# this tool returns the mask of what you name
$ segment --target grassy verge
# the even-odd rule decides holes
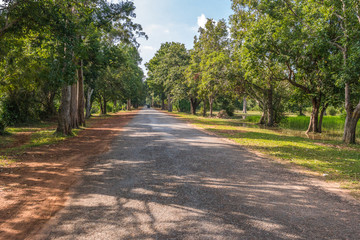
[[[295,164],[306,168],[323,176],[328,180],[342,182],[341,187],[351,189],[354,194],[360,197],[360,145],[353,146],[345,145],[340,141],[334,140],[314,140],[310,139],[305,136],[296,136],[290,131],[279,131],[279,129],[265,129],[245,124],[241,119],[228,119],[206,118],[180,113],[175,113],[180,117],[202,128],[232,140],[241,145],[253,150],[263,153],[281,160]]]
[[[90,127],[99,120],[103,120],[112,117],[112,114],[102,115],[98,115],[94,114],[91,119],[86,120],[86,128],[73,129],[73,136],[63,136],[55,134],[56,126],[56,122],[52,121],[44,122],[33,123],[15,127],[10,127],[6,129],[7,133],[6,135],[0,137],[0,166],[4,166],[8,165],[17,161],[16,156],[23,153],[28,149],[34,147],[53,144],[71,137],[77,136],[80,131],[89,127]]]

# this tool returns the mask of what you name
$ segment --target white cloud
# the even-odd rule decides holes
[[[207,19],[205,15],[206,14],[203,14],[197,18],[197,23],[199,27],[205,28],[205,25],[207,21]]]
[[[150,46],[143,46],[143,44],[140,48],[141,50],[148,51],[153,51],[156,49],[154,47]]]

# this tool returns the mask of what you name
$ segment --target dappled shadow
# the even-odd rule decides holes
[[[23,153],[19,153],[14,156],[16,163],[9,166],[0,166],[0,239],[24,239],[30,232],[38,230],[44,223],[62,207],[69,188],[73,185],[84,166],[90,162],[90,157],[108,150],[112,140],[119,134],[119,129],[136,114],[132,113],[94,122],[93,126],[84,131],[80,132],[77,137],[67,139],[59,143],[26,149]]]
[[[338,171],[337,173],[333,172],[334,176],[340,173],[347,175],[350,179],[357,180],[360,173],[360,152],[355,149],[348,146],[342,146],[330,144],[332,142],[325,141],[321,142],[317,142],[299,137],[293,136],[279,135],[275,133],[262,133],[231,130],[216,130],[215,132],[226,137],[230,137],[234,140],[242,142],[242,139],[253,140],[269,141],[269,145],[264,146],[256,143],[255,141],[250,142],[248,146],[254,149],[264,152],[269,152],[278,157],[284,159],[297,159],[297,163],[310,168],[322,171],[329,169],[334,169]],[[274,144],[278,146],[271,146],[273,145],[272,141],[281,142],[280,144]],[[317,164],[310,162],[316,160]],[[213,131],[212,129],[208,129],[209,131]]]
[[[254,155],[234,145],[195,130],[187,125],[168,116],[154,111],[143,111],[118,139],[114,144],[112,150],[87,169],[84,173],[83,183],[76,189],[69,206],[65,208],[56,225],[50,227],[44,236],[48,239],[58,238],[67,239],[244,239],[355,239],[360,233],[358,226],[360,218],[360,208],[345,201],[310,184],[307,179],[267,160]]]

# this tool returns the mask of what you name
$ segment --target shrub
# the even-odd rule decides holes
[[[226,110],[220,110],[217,115],[218,118],[222,118],[225,119],[229,118],[229,115],[228,115]]]
[[[336,115],[338,111],[332,106],[330,106],[327,110],[328,115],[335,116]]]

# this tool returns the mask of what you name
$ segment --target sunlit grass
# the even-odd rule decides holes
[[[228,138],[245,147],[294,164],[307,168],[324,176],[329,180],[334,180],[343,182],[343,187],[350,188],[356,192],[360,192],[360,145],[346,145],[337,140],[314,140],[307,138],[305,134],[301,135],[291,135],[292,131],[280,131],[277,129],[264,129],[250,125],[244,125],[241,121],[234,119],[228,119],[206,118],[180,113],[176,114],[200,127],[224,137]]]

